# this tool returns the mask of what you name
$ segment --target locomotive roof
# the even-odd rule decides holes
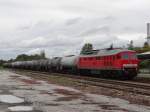
[[[115,49],[111,50],[100,50],[97,52],[93,54],[83,55],[79,55],[82,57],[86,57],[89,56],[87,57],[96,56],[105,56],[117,54],[121,52],[130,52],[128,51],[132,52],[136,52],[135,51],[124,49]]]

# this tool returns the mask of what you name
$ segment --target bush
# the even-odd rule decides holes
[[[149,68],[150,70],[150,60],[145,60],[140,63],[140,68]]]

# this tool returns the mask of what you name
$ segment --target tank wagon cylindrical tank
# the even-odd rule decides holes
[[[69,71],[76,72],[78,59],[78,56],[73,55],[69,55],[69,56],[62,57],[60,64],[60,70],[64,71],[65,72]]]
[[[26,66],[26,68],[31,70],[32,68],[32,61],[27,61]]]
[[[52,60],[50,59],[48,59],[46,65],[46,70],[49,72],[51,72]]]
[[[33,70],[39,71],[40,69],[39,63],[40,64],[39,60],[34,60],[33,63]]]
[[[51,60],[49,59],[44,59],[42,60],[37,60],[29,61],[25,61],[21,62],[21,65],[19,66],[20,68],[33,70],[40,71],[51,71],[48,69],[51,69]],[[14,67],[14,62],[13,65]],[[15,65],[16,67],[16,62]]]
[[[59,71],[60,69],[60,64],[62,57],[54,57],[53,59],[52,57],[51,63],[51,67],[52,71]]]
[[[20,69],[25,69],[26,63],[26,61],[22,61],[22,63],[20,67],[22,68]]]
[[[50,71],[51,67],[51,60],[49,59],[42,59],[44,60],[39,60],[39,67],[41,71]]]

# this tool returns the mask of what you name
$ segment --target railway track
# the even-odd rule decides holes
[[[54,73],[43,72],[27,70],[14,70],[16,71],[12,70],[15,72],[17,71],[26,72],[26,75],[36,77],[41,77],[39,78],[48,80],[49,79],[49,75],[53,75],[59,77],[65,77],[73,79],[75,79],[74,81],[78,83],[80,84],[78,85],[89,85],[101,87],[112,89],[118,90],[126,92],[130,92],[130,93],[143,95],[150,96],[150,84],[134,82],[130,81],[122,81],[106,79],[97,78],[85,76],[73,75],[68,74]]]

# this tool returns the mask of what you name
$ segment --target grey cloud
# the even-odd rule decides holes
[[[101,26],[103,27],[92,28],[80,34],[81,38],[83,36],[87,36],[94,35],[99,33],[100,34],[108,34],[110,32],[110,28],[106,26]]]
[[[66,25],[71,25],[75,24],[79,22],[81,18],[77,17],[79,18],[69,19],[66,23]]]
[[[150,21],[149,10],[150,12],[150,2],[146,0],[132,0],[114,0],[116,1],[108,0],[103,1],[97,0],[62,0],[64,1],[56,0],[45,0],[44,2],[40,0],[32,0],[28,1],[20,0],[6,0],[4,1],[0,1],[0,25],[0,52],[1,50],[0,58],[7,58],[14,57],[21,53],[34,53],[38,52],[44,48],[48,57],[65,55],[68,54],[77,54],[81,48],[84,43],[88,42],[92,43],[97,48],[103,48],[107,47],[112,43],[117,47],[121,47],[127,44],[130,40],[134,40],[134,45],[141,46],[145,40],[146,35],[146,25],[145,23]]]

